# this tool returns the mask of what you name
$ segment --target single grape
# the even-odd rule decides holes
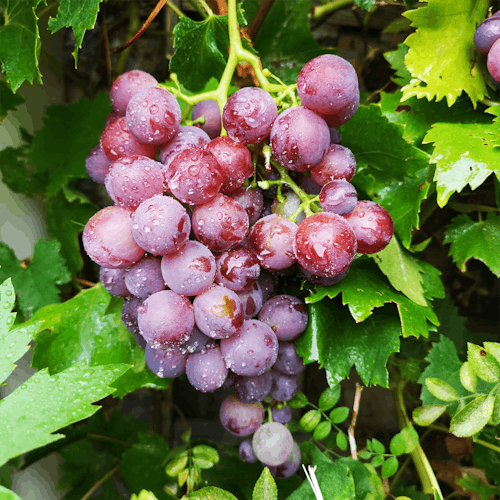
[[[136,297],[132,297],[125,300],[122,308],[121,317],[123,323],[126,328],[132,333],[140,335],[138,323],[138,309],[143,304],[143,300]]]
[[[272,418],[274,422],[280,423],[284,425],[288,424],[292,418],[292,409],[288,406],[282,406],[280,409],[277,405],[272,408]]]
[[[125,281],[126,269],[114,269],[101,267],[99,273],[100,281],[105,289],[112,295],[122,297],[128,297],[132,295],[126,286]]]
[[[142,89],[154,87],[157,85],[158,81],[150,74],[140,70],[132,70],[122,74],[114,81],[109,94],[110,101],[114,111],[123,115],[125,114],[127,106],[130,100],[135,93]]]
[[[298,263],[313,275],[330,277],[340,273],[350,266],[356,256],[357,246],[356,238],[353,230],[343,217],[330,212],[316,213],[309,217],[300,224],[295,237],[294,250]]]
[[[371,201],[364,200],[358,202],[354,210],[345,216],[345,219],[353,229],[355,237],[357,241],[357,252],[365,254],[372,254],[380,251],[388,245],[392,237],[394,230],[394,226],[392,218],[385,208]]]
[[[347,274],[350,268],[347,268],[343,271],[332,277],[323,277],[314,275],[301,266],[298,266],[299,271],[305,280],[308,282],[318,286],[331,286],[337,283],[343,279]]]
[[[154,255],[164,255],[176,252],[188,241],[191,228],[191,222],[188,214],[185,208],[176,200],[167,196],[154,196],[140,204],[132,216],[132,233],[133,237],[139,246],[148,252]]]
[[[190,240],[181,248],[176,252],[163,256],[161,263],[161,269],[165,282],[170,289],[180,294],[188,296],[194,296],[204,292],[211,286],[214,281],[216,270],[215,258],[211,251],[204,245],[196,241]]]
[[[277,279],[275,275],[265,269],[261,269],[261,271],[258,280],[260,286],[263,294],[263,304],[270,298],[276,294],[277,284]]]
[[[241,459],[245,462],[250,463],[254,463],[258,461],[258,460],[253,451],[252,446],[252,441],[249,439],[242,441],[239,447],[239,455]]]
[[[187,355],[182,353],[177,349],[170,349],[164,350],[160,348],[154,349],[147,343],[145,350],[145,360],[149,369],[160,378],[175,378],[183,375],[186,371],[186,365]]]
[[[500,82],[500,44],[498,39],[492,46],[488,53],[487,60],[487,69],[491,76],[496,82]]]
[[[320,205],[324,211],[329,212],[336,213],[340,215],[345,215],[351,212],[355,208],[357,201],[357,192],[353,185],[344,179],[330,181],[323,186],[319,195]]]
[[[222,357],[219,346],[213,346],[212,348],[204,350],[198,353],[188,355],[186,366],[186,374],[189,381],[193,387],[202,392],[212,392],[222,386],[228,374],[228,370]]]
[[[264,139],[269,136],[272,126],[278,115],[277,107],[271,95],[266,91],[260,88],[254,87],[244,87],[232,94],[224,107],[222,117],[224,127],[229,137],[234,140],[246,144],[255,144],[260,142]]]
[[[301,171],[308,170],[319,163],[327,153],[330,145],[330,133],[327,123],[317,114],[302,106],[287,109],[281,113],[273,125],[270,138],[273,155],[282,166],[295,171]]]
[[[244,318],[249,319],[255,317],[259,312],[262,306],[263,302],[263,294],[260,286],[258,282],[255,282],[249,289],[244,291],[236,292],[241,301],[243,310]]]
[[[209,135],[212,140],[220,135],[222,126],[220,109],[216,100],[205,100],[196,104],[192,112],[192,119],[193,121],[202,116],[205,118],[205,123],[196,125],[199,127]]]
[[[108,268],[125,268],[135,263],[144,255],[144,251],[135,241],[132,235],[131,219],[132,211],[128,209],[115,206],[106,207],[95,214],[87,223],[84,229],[82,239],[85,250],[89,257],[100,266]]]
[[[272,205],[272,213],[283,216],[287,218],[296,213],[299,208],[301,204],[301,200],[295,193],[291,192],[287,192],[282,194],[282,200],[275,199]],[[295,224],[300,224],[306,217],[305,213],[301,210],[295,218]]]
[[[346,60],[338,56],[330,54],[326,54],[314,58],[305,64],[297,77],[297,89],[302,105],[322,115],[330,115],[329,125],[338,126],[346,122],[353,116],[359,105],[359,90],[357,74],[353,66]]]
[[[138,323],[141,333],[148,343],[154,348],[170,348],[177,347],[187,341],[194,326],[194,318],[193,307],[187,298],[170,290],[163,290],[148,297],[141,306],[138,311]]]
[[[216,274],[215,279],[216,283],[224,286],[234,291],[239,292],[246,290],[254,284],[258,278],[260,273],[260,267],[258,261],[252,251],[247,248],[240,245],[225,251],[216,258]]]
[[[92,149],[86,158],[85,163],[87,173],[91,179],[95,182],[99,184],[104,184],[105,178],[111,164],[111,160],[106,156],[102,149],[100,144]]]
[[[308,322],[308,313],[305,304],[299,299],[290,295],[278,295],[265,302],[259,313],[259,320],[265,323],[273,330],[280,341],[289,341],[296,338],[306,329]]]
[[[243,206],[249,218],[249,226],[252,226],[260,218],[264,205],[264,198],[259,188],[250,188],[241,188],[235,191],[233,191],[228,195],[230,196]]]
[[[237,377],[234,381],[232,385],[235,395],[240,402],[247,403],[256,403],[264,400],[271,390],[272,382],[272,378],[271,373],[268,371],[258,376],[248,377]]]
[[[286,375],[296,375],[305,370],[305,366],[302,360],[297,353],[295,343],[293,342],[280,341],[277,359],[273,366],[273,370]]]
[[[328,152],[321,162],[310,170],[312,178],[320,187],[333,180],[342,179],[349,181],[352,179],[356,171],[356,161],[352,152],[347,148],[340,145],[333,144],[329,148]]]
[[[150,295],[165,289],[166,288],[161,271],[161,264],[159,259],[150,255],[146,255],[139,261],[130,267],[125,277],[125,283],[128,289],[134,296],[145,299]]]
[[[108,115],[106,119],[105,125],[104,129],[105,128],[113,122],[119,118],[120,118],[123,116],[125,116],[125,113],[119,113],[115,111],[111,111]]]
[[[476,29],[473,38],[475,47],[484,54],[488,54],[488,53],[492,46],[500,37],[500,20],[497,15],[486,19],[479,24]]]
[[[277,371],[272,371],[272,384],[271,389],[269,394],[275,401],[284,402],[288,401],[293,398],[299,387],[299,381],[297,375],[286,375],[281,373]]]
[[[212,339],[203,334],[195,325],[189,338],[186,342],[179,346],[179,351],[185,354],[192,354],[199,353],[207,349],[212,348],[215,344]]]
[[[266,465],[277,466],[283,464],[289,456],[293,447],[293,438],[291,432],[282,424],[275,422],[268,422],[259,427],[254,434],[252,441],[252,447],[255,454],[260,461]]]
[[[250,404],[242,403],[237,400],[235,396],[231,394],[222,402],[219,415],[221,423],[226,430],[234,436],[243,437],[251,435],[257,430],[262,423],[264,418],[264,410],[261,403]]]
[[[299,446],[294,440],[292,450],[289,456],[286,461],[282,464],[277,466],[269,466],[269,470],[272,476],[276,478],[288,478],[292,476],[299,470],[301,463],[301,455]]]
[[[267,371],[276,361],[278,349],[278,340],[272,329],[267,325],[260,321],[251,319],[244,321],[243,325],[233,336],[221,340],[221,351],[227,366],[234,372],[239,375],[250,376],[257,376]]]
[[[159,152],[159,156],[160,160],[165,166],[164,170],[166,170],[171,160],[179,153],[194,146],[201,148],[203,148],[210,142],[210,138],[204,131],[197,127],[191,126],[181,126],[177,134],[169,141],[160,145]]]

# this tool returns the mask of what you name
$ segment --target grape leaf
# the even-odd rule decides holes
[[[466,263],[472,257],[481,261],[498,277],[500,277],[500,261],[498,257],[500,245],[500,217],[493,214],[488,214],[487,219],[483,221],[476,222],[471,219],[465,214],[461,214],[452,220],[445,232],[444,243],[451,243],[450,254],[457,265],[462,271],[466,271]]]
[[[25,98],[19,94],[13,92],[4,81],[0,81],[0,124],[3,122],[7,115],[7,112],[11,110],[17,110],[18,106],[25,102]]]
[[[500,180],[500,149],[494,147],[499,145],[499,132],[497,124],[488,125],[480,123],[437,123],[429,130],[424,139],[424,143],[434,143],[434,149],[430,162],[436,164],[434,179],[437,184],[437,202],[440,207],[445,206],[453,192],[459,192],[467,185],[474,189],[481,185],[492,172]]]
[[[384,53],[384,57],[390,65],[395,72],[395,76],[391,77],[393,81],[400,86],[403,86],[409,83],[411,79],[411,75],[406,67],[404,63],[404,59],[408,51],[408,47],[402,43],[398,45],[396,50],[387,52]]]
[[[5,244],[0,242],[0,261],[3,265],[0,269],[0,282],[10,276],[17,293],[20,309],[24,315],[28,316],[34,313],[39,309],[47,305],[59,302],[59,290],[56,286],[71,281],[71,275],[67,269],[64,261],[60,254],[61,246],[57,241],[48,241],[41,239],[35,244],[33,257],[26,269],[16,258],[13,251]]]
[[[375,1],[376,0],[354,0],[354,3],[360,7],[365,10],[370,10],[373,5],[374,5]]]
[[[375,500],[381,500],[385,497],[382,483],[378,475],[370,470],[366,464],[348,457],[342,457],[335,462],[342,465],[349,469],[353,477],[355,488],[355,495],[352,500],[365,500],[369,494],[371,495],[367,498],[372,498]]]
[[[307,364],[316,360],[326,370],[333,381],[338,383],[349,376],[350,369],[354,365],[364,384],[368,385],[375,384],[388,387],[388,373],[386,367],[386,363],[390,354],[398,351],[400,344],[401,325],[396,317],[385,310],[377,312],[361,323],[355,323],[346,309],[338,307],[335,303],[327,299],[309,306],[309,322],[306,330],[296,341],[297,351]]]
[[[11,468],[8,464],[4,464],[4,465],[0,467],[0,486],[2,486],[6,488],[10,488],[11,487],[12,479],[11,481],[12,470]]]
[[[480,469],[484,469],[488,477],[492,479],[497,485],[500,485],[500,454],[496,451],[481,445],[480,443],[474,443],[473,460],[474,466]],[[500,438],[500,427],[495,427],[497,428],[487,427],[482,430],[479,436],[480,439],[496,446],[498,446]]]
[[[22,500],[17,494],[5,487],[1,485],[0,486],[0,498],[3,500]]]
[[[477,495],[473,495],[480,500],[488,500],[491,496],[500,491],[495,487],[485,483],[476,477],[472,475],[467,475],[456,479],[456,484],[461,487],[468,492],[473,492]]]
[[[26,79],[32,84],[34,80],[41,84],[41,74],[38,67],[41,45],[35,11],[41,0],[0,0],[0,14],[2,18],[0,25],[0,62],[12,89],[14,93]]]
[[[49,19],[48,26],[52,33],[53,33],[64,27],[72,27],[75,38],[75,49],[73,53],[75,61],[75,67],[77,66],[78,56],[78,49],[81,48],[84,35],[86,30],[93,29],[96,21],[99,9],[99,5],[102,0],[61,0],[56,18]]]
[[[0,429],[0,441],[3,445],[0,449],[0,465],[10,459],[35,448],[63,438],[63,434],[51,434],[62,427],[89,417],[99,409],[93,402],[100,400],[112,393],[113,389],[109,384],[129,370],[129,365],[119,364],[111,364],[107,366],[86,367],[83,361],[56,375],[50,376],[47,370],[39,371],[1,402],[0,407],[0,419],[3,423]]]
[[[487,0],[465,0],[458,5],[447,0],[429,0],[425,5],[415,10],[408,11],[403,14],[412,21],[412,27],[416,28],[416,32],[411,34],[404,42],[410,48],[405,58],[405,64],[413,78],[403,89],[404,99],[414,96],[439,101],[446,97],[449,106],[453,105],[460,94],[465,90],[474,104],[488,94],[483,64],[477,64],[478,54],[474,47],[473,38],[476,27],[485,17],[488,6]]]

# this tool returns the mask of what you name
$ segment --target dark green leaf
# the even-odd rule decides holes
[[[399,365],[400,371],[402,378],[407,381],[414,382],[418,382],[419,378],[421,377],[423,368],[421,366],[420,360],[413,358],[409,358],[408,360],[404,361]]]
[[[461,410],[455,414],[450,423],[450,432],[454,434],[458,437],[468,437],[477,433],[483,429],[492,415],[494,404],[494,399],[491,395],[483,395],[473,400]]]
[[[345,421],[347,418],[349,414],[349,408],[345,407],[339,407],[332,410],[329,415],[330,420],[335,424],[339,424]]]
[[[500,485],[500,453],[492,449],[477,443],[474,444],[473,459],[474,466],[480,469],[484,469],[488,477],[494,481],[498,485]],[[479,435],[480,439],[498,447],[500,440],[500,427],[492,428],[487,426]]]
[[[266,466],[263,470],[261,475],[255,485],[252,497],[252,500],[277,500],[278,496],[278,491],[275,480]]]
[[[314,430],[313,435],[313,439],[317,440],[321,440],[326,438],[330,433],[332,428],[332,424],[330,422],[324,421],[319,423],[317,427]]]
[[[375,0],[354,0],[354,3],[360,7],[365,10],[370,10],[373,5],[375,4]]]
[[[189,500],[238,500],[234,495],[228,492],[216,487],[207,487],[199,490],[193,493],[189,496]]]
[[[390,477],[396,473],[399,465],[398,461],[396,457],[389,457],[384,463],[381,470],[381,474],[383,479]]]
[[[320,411],[316,410],[310,410],[304,414],[301,418],[299,424],[302,429],[307,432],[312,432],[321,420],[321,415]]]
[[[6,117],[8,111],[17,109],[17,107],[25,102],[25,98],[19,94],[13,92],[9,87],[4,81],[0,81],[0,122],[1,124]]]
[[[335,462],[338,463],[349,468],[354,480],[355,488],[355,495],[352,500],[365,500],[368,494],[372,494],[367,498],[372,498],[377,500],[381,500],[383,497],[383,487],[378,475],[375,475],[378,480],[376,484],[371,472],[366,465],[358,461],[348,457],[342,457]]]
[[[12,481],[11,479],[12,471],[11,467],[7,464],[2,465],[4,466],[0,466],[0,486],[2,486],[6,488],[10,488],[11,486]]]
[[[340,397],[341,390],[340,389],[340,385],[338,385],[333,388],[328,388],[321,393],[319,400],[318,405],[321,410],[326,411],[332,408],[338,401]]]

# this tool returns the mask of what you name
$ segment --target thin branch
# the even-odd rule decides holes
[[[119,467],[119,463],[116,463],[110,471],[93,485],[90,489],[81,499],[82,500],[88,500],[95,491],[108,479],[113,476],[113,474],[117,471]]]
[[[359,407],[361,395],[363,388],[360,384],[356,383],[356,389],[354,401],[353,405],[353,409],[351,423],[348,430],[348,435],[351,452],[351,457],[355,460],[357,460],[357,447],[354,434],[357,417],[359,411]]]
[[[211,9],[208,5],[205,0],[197,0],[202,7],[205,11],[208,17],[210,17],[214,15],[213,11]]]
[[[96,440],[100,440],[114,442],[125,446],[129,446],[129,447],[133,446],[132,444],[107,436],[99,435],[90,433],[86,435],[88,438]]]
[[[111,86],[112,82],[112,72],[111,57],[109,39],[107,26],[106,15],[106,4],[104,3],[102,8],[103,24],[103,35],[105,50],[106,63],[108,79],[108,86]]]
[[[84,286],[91,288],[97,285],[94,283],[90,281],[78,278],[73,278],[73,281]]]
[[[322,5],[315,6],[313,11],[312,18],[314,21],[318,21],[327,16],[339,10],[346,8],[350,6],[354,3],[353,0],[335,0]]]
[[[252,40],[258,32],[275,0],[263,0],[258,9],[252,20],[248,29],[248,34]]]

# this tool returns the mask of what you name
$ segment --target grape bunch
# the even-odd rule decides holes
[[[500,44],[498,41],[500,38],[500,11],[483,21],[478,25],[474,34],[474,44],[477,50],[487,55],[487,68],[490,75],[497,86],[497,89],[500,84]]]
[[[353,153],[343,145],[337,128],[352,117],[360,103],[357,76],[351,64],[336,55],[322,55],[307,62],[297,78],[297,91],[301,104],[279,110],[273,95],[261,88],[242,87],[231,95],[221,112],[217,101],[199,101],[191,115],[196,125],[181,125],[181,111],[177,99],[148,73],[132,70],[116,78],[109,95],[113,108],[99,142],[86,159],[87,174],[97,183],[103,184],[114,205],[103,208],[89,220],[82,235],[87,255],[100,266],[100,281],[111,294],[125,298],[121,319],[144,349],[147,366],[158,376],[172,378],[185,374],[189,382],[202,393],[232,386],[233,393],[222,402],[220,422],[231,435],[248,438],[240,446],[240,458],[249,462],[260,460],[277,477],[290,477],[300,467],[300,450],[286,426],[292,415],[287,403],[295,395],[304,366],[295,346],[295,339],[308,327],[308,312],[302,299],[277,292],[276,277],[299,271],[304,280],[316,285],[330,285],[344,278],[357,253],[375,253],[386,247],[393,234],[393,219],[383,207],[370,201],[359,200],[351,180],[357,168]],[[270,411],[273,421],[265,423],[265,404]]]

